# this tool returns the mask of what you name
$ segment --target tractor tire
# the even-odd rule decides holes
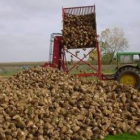
[[[119,70],[118,71],[115,77],[116,77],[116,80],[125,85],[127,85],[131,86],[136,89],[138,89],[136,90],[140,89],[140,77],[139,72],[136,68],[132,67],[126,67],[122,68]]]

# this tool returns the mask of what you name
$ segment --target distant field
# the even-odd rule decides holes
[[[74,70],[73,68],[71,72],[72,74],[76,74],[80,72],[78,71],[81,70],[87,73],[94,73],[95,72],[96,74],[96,71],[95,71],[88,66],[86,65],[79,65],[78,68],[80,70],[77,70],[75,66]],[[116,65],[102,65],[102,73],[114,73],[115,71]],[[94,68],[98,69],[98,66],[97,65],[93,65]],[[69,66],[70,69],[72,66]]]
[[[36,66],[43,66],[45,62],[19,62],[21,63],[17,62],[19,63],[15,62],[17,63],[0,63],[0,76],[11,76],[18,72],[19,71],[25,70],[31,67]],[[114,72],[116,65],[103,65],[102,68],[102,72],[105,73],[114,73]],[[80,64],[79,67],[79,69],[87,73],[92,73],[94,72],[93,69],[92,69],[88,66],[84,64]],[[69,73],[74,74],[80,73],[80,71],[75,68]],[[69,65],[69,69],[70,68],[74,65]],[[95,68],[97,68],[97,65],[94,65]]]
[[[19,71],[21,71],[29,68],[35,66],[43,66],[45,62],[43,61],[41,62],[20,62],[6,63],[0,63],[0,76],[5,76],[5,77],[14,75],[16,73]]]
[[[0,68],[3,67],[9,67],[22,66],[35,66],[42,65],[46,62],[44,61],[40,62],[19,62],[5,63],[0,63]]]

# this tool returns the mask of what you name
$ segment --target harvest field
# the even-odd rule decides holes
[[[35,0],[37,1],[11,2],[2,1],[1,5],[0,16],[2,17],[0,23],[1,42],[0,83],[0,140],[140,140],[140,71],[139,28],[140,16],[138,16],[140,12],[140,0],[135,2],[124,0],[125,1],[110,2],[110,0],[94,3],[90,0],[84,1],[71,1],[59,0],[54,4],[52,0],[44,1]],[[45,60],[41,62],[19,62],[22,61],[40,61]]]

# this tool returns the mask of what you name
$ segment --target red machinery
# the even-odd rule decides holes
[[[50,57],[49,59],[50,63],[45,63],[44,67],[45,66],[48,66],[57,68],[64,71],[64,72],[69,73],[76,67],[82,63],[82,64],[86,65],[90,68],[92,72],[88,73],[89,72],[80,73],[76,74],[77,76],[82,77],[87,77],[96,76],[100,78],[100,79],[102,78],[101,67],[101,59],[98,40],[98,35],[97,35],[96,40],[93,46],[94,47],[90,47],[90,51],[81,58],[76,55],[75,54],[71,52],[71,49],[67,49],[60,43],[62,39],[62,34],[56,33],[55,33],[51,35],[50,52]],[[63,19],[65,15],[66,14],[79,15],[94,14],[95,18],[95,25],[93,25],[95,32],[96,30],[96,34],[97,34],[96,25],[96,18],[95,5],[93,6],[76,7],[70,8],[64,8],[62,9]],[[97,54],[97,65],[96,67],[84,60],[93,50],[96,50]],[[66,58],[66,53],[68,53],[73,57],[77,59],[78,61],[75,62],[73,66],[69,67]],[[81,49],[82,51],[82,48]]]

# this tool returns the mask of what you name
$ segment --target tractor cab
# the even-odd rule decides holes
[[[140,68],[140,52],[120,52],[118,53],[117,54],[117,69],[118,69],[125,66],[131,66],[135,67]]]

